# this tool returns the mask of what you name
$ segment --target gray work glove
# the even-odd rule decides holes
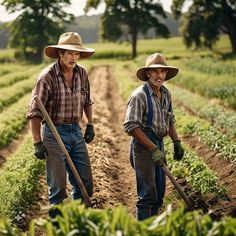
[[[86,130],[85,131],[84,138],[86,143],[90,143],[94,138],[95,134],[94,132],[94,128],[92,124],[87,124]]]
[[[34,147],[35,149],[34,154],[36,158],[42,160],[46,159],[47,155],[47,151],[45,145],[44,147],[43,142],[37,142],[39,143],[34,143]]]
[[[184,155],[184,150],[181,144],[181,141],[179,140],[175,140],[174,142],[173,140],[174,146],[174,160],[180,161],[180,159],[181,161]]]
[[[158,165],[162,166],[163,165],[165,161],[165,157],[164,153],[159,150],[161,149],[155,148],[156,149],[152,150],[152,158],[155,164]]]

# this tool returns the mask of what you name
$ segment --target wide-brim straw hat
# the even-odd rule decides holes
[[[83,46],[81,37],[78,33],[74,32],[69,32],[62,34],[60,37],[57,45],[50,45],[45,47],[44,51],[46,56],[50,57],[51,58],[59,58],[58,49],[60,49],[71,50],[80,52],[80,58],[87,58],[91,56],[95,51],[94,49],[85,47]]]
[[[138,69],[136,73],[138,79],[143,80],[141,81],[146,81],[150,78],[147,77],[147,70],[151,69],[152,68],[165,68],[168,70],[165,80],[168,80],[174,77],[178,74],[179,69],[177,67],[169,66],[168,66],[165,58],[163,54],[159,53],[155,53],[147,57],[145,66]]]

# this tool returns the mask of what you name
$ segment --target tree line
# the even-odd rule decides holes
[[[20,11],[21,13],[16,19],[5,25],[10,28],[9,41],[10,46],[16,48],[21,55],[27,59],[41,61],[43,57],[43,49],[46,45],[55,43],[61,33],[65,31],[66,25],[73,23],[75,18],[72,14],[66,13],[63,9],[71,4],[71,0],[34,0],[30,1],[26,0],[0,0],[0,3],[4,6],[9,13]],[[236,0],[192,0],[188,12],[182,13],[183,4],[188,0],[173,0],[171,8],[173,13],[176,18],[181,18],[181,31],[186,47],[192,47],[199,48],[203,47],[212,48],[219,38],[222,32],[228,35],[231,43],[232,53],[236,54]],[[166,18],[166,14],[160,2],[156,0],[112,0],[104,2],[106,3],[105,11],[101,17],[100,28],[100,35],[103,40],[111,41],[115,42],[120,41],[127,41],[131,42],[132,52],[132,58],[137,57],[137,45],[138,35],[146,35],[152,28],[156,37],[170,37],[170,33],[167,27],[159,17]],[[85,10],[87,13],[92,7],[96,9],[104,0],[87,0]]]

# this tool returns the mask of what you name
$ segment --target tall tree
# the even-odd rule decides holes
[[[131,41],[132,45],[132,58],[135,58],[137,54],[137,44],[138,34],[141,33],[145,35],[150,28],[155,28],[155,33],[159,36],[168,37],[169,33],[168,28],[162,23],[158,20],[157,16],[159,15],[166,19],[166,16],[161,4],[158,0],[105,0],[106,7],[104,15],[102,16],[101,27],[101,37],[106,40],[110,41],[121,40],[127,40]],[[102,0],[88,0],[86,4],[85,11],[87,11],[91,8],[97,8],[100,3],[105,2]]]
[[[41,61],[43,56],[43,49],[46,45],[54,40],[63,32],[65,23],[71,22],[73,20],[73,16],[65,12],[63,8],[70,5],[70,0],[31,0],[33,1],[25,0],[2,0],[0,3],[5,6],[7,11],[11,13],[19,11],[22,13],[13,21],[9,22],[10,30],[10,37],[9,42],[11,47],[16,47],[25,58]]]
[[[182,31],[185,43],[189,47],[195,44],[196,48],[204,46],[211,49],[215,42],[219,39],[220,33],[224,33],[228,35],[230,40],[233,53],[236,53],[236,0],[191,0],[192,3],[187,13],[183,14],[182,27]],[[172,10],[176,17],[178,17],[182,14],[181,11],[184,3],[189,0],[173,0],[172,6]]]

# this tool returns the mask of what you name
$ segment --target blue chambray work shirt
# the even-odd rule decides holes
[[[162,138],[168,135],[170,123],[171,124],[175,123],[175,118],[171,104],[171,94],[165,86],[160,87],[162,98],[160,102],[158,98],[148,81],[147,83],[146,81],[152,104],[153,108],[153,116],[151,128],[154,133],[157,137]],[[144,89],[144,85],[141,85],[132,93],[128,102],[128,106],[125,119],[124,126],[126,132],[130,135],[132,130],[136,128],[140,128],[144,130],[149,128],[147,124],[148,108],[148,101],[147,96]]]

